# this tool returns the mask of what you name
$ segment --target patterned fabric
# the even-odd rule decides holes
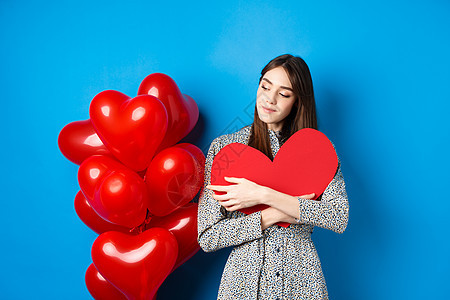
[[[314,226],[330,229],[338,233],[344,232],[348,222],[348,214],[349,208],[344,179],[339,164],[336,175],[323,194],[320,201],[302,199],[298,197],[300,214],[300,224],[292,224],[286,228],[277,225],[273,225],[261,231],[261,212],[257,212],[247,215],[238,211],[228,212],[212,196],[212,191],[204,187],[200,196],[198,214],[198,243],[205,252],[210,252],[230,246],[234,246],[227,260],[221,280],[217,299],[265,299],[328,299],[328,293],[319,258],[311,237]],[[205,168],[205,186],[210,184],[212,162],[215,156],[224,146],[234,142],[247,144],[251,131],[251,124],[234,133],[220,136],[213,140],[208,151]],[[271,147],[274,158],[280,147],[276,132],[269,129]]]

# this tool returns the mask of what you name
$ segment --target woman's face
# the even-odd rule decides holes
[[[260,120],[268,124],[268,128],[277,131],[281,130],[286,116],[288,116],[296,100],[296,98],[293,92],[291,83],[285,70],[283,67],[277,67],[265,73],[258,87],[256,103],[258,115]]]

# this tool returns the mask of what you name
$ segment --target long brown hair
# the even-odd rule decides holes
[[[273,59],[262,69],[259,84],[266,72],[280,66],[284,68],[292,86],[293,92],[296,97],[296,101],[293,106],[289,115],[285,117],[281,133],[280,143],[282,143],[288,139],[294,133],[303,128],[312,128],[317,129],[317,121],[314,94],[312,80],[308,66],[302,58],[288,54],[284,54]],[[255,105],[254,118],[251,133],[249,138],[248,145],[257,149],[264,153],[273,161],[273,157],[270,145],[269,134],[267,124],[260,120],[257,112],[256,103]]]

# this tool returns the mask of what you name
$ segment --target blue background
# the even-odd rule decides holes
[[[196,145],[206,151],[213,138],[251,122],[259,72],[268,61],[279,54],[290,53],[302,56],[310,66],[315,87],[320,129],[334,142],[341,159],[350,203],[350,219],[346,233],[341,235],[317,228],[313,235],[322,263],[331,299],[419,299],[444,298],[450,291],[449,197],[446,188],[450,163],[448,149],[449,142],[450,22],[448,1],[237,1],[205,2],[140,1],[23,1],[2,0],[0,4],[0,78],[2,94],[1,141],[1,195],[0,224],[2,229],[0,287],[1,299],[90,299],[84,283],[84,272],[91,262],[90,248],[96,236],[78,218],[72,205],[78,186],[76,177],[77,167],[64,158],[57,147],[57,137],[63,126],[72,121],[87,119],[89,103],[96,94],[105,89],[115,89],[132,96],[145,76],[154,72],[165,72],[177,82],[182,91],[196,99],[201,115]],[[168,277],[159,291],[159,299],[215,299],[221,274],[229,249],[212,253],[199,253]]]

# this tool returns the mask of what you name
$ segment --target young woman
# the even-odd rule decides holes
[[[317,129],[315,102],[311,77],[308,66],[301,58],[290,55],[281,55],[268,63],[262,71],[257,92],[253,125],[249,125],[234,133],[220,136],[213,140],[207,155],[205,170],[205,185],[200,197],[198,213],[198,242],[204,251],[209,252],[230,246],[234,246],[226,263],[219,287],[218,299],[328,299],[327,289],[319,258],[311,238],[313,227],[317,226],[341,233],[346,229],[349,209],[344,180],[339,163],[337,171],[332,181],[318,200],[311,200],[315,194],[296,196],[288,195],[258,184],[244,178],[231,178],[225,179],[233,184],[228,186],[210,185],[212,161],[221,148],[233,142],[247,144],[263,152],[272,160],[281,146],[294,132],[307,127]],[[269,208],[247,215],[237,210],[265,203]],[[291,223],[287,228],[276,225],[279,221]],[[215,195],[214,191],[227,192],[222,195]]]

